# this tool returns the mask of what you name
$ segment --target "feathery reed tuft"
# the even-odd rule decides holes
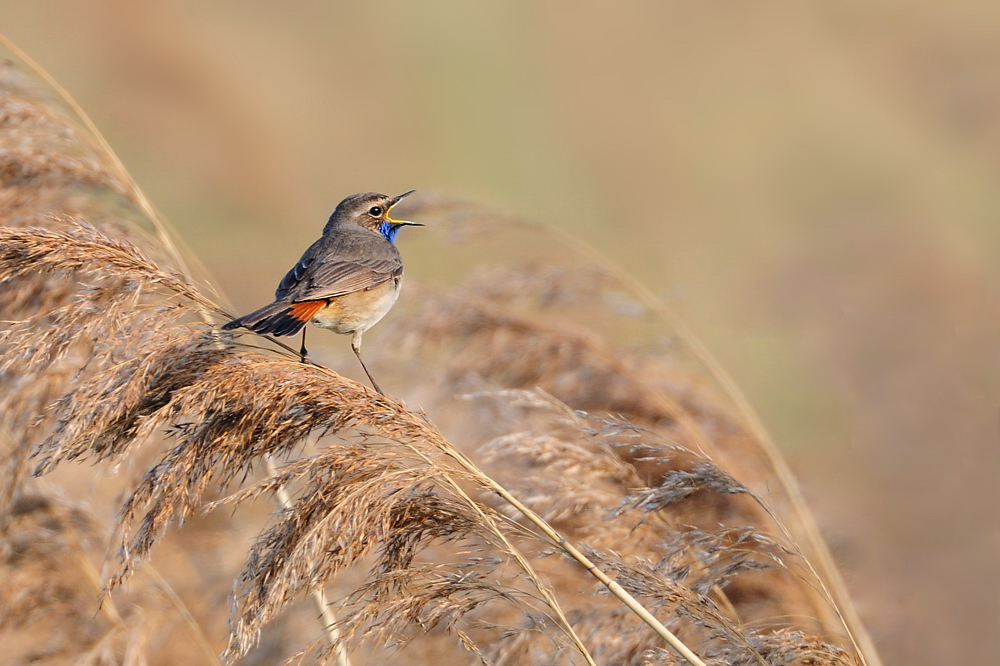
[[[151,629],[167,617],[207,663],[378,657],[390,649],[399,663],[568,664],[844,665],[863,663],[809,558],[785,525],[788,512],[765,501],[770,478],[751,434],[690,372],[633,349],[624,351],[576,323],[594,302],[612,304],[632,332],[649,310],[598,266],[483,270],[469,288],[426,300],[400,328],[406,341],[396,380],[408,394],[426,396],[439,428],[428,417],[258,336],[220,331],[228,313],[191,276],[167,229],[86,118],[82,127],[15,69],[0,67],[0,287],[0,453],[3,457],[0,538],[4,582],[0,589],[0,632],[46,635],[47,643],[30,658],[188,663]],[[333,594],[321,631],[304,631],[296,603],[308,595]],[[160,558],[204,577],[181,594],[160,573]],[[53,487],[71,473],[87,477],[85,501],[70,506]],[[112,525],[94,518],[89,502],[115,506]],[[109,552],[102,578],[89,562],[94,550]],[[280,510],[262,516],[264,497],[280,498]],[[458,206],[430,201],[422,205],[454,214]],[[229,569],[204,566],[224,551]],[[97,491],[114,479],[121,498]],[[504,225],[503,217],[478,215],[490,225]],[[82,578],[66,564],[79,561]]]
[[[135,248],[81,225],[78,235],[0,228],[0,242],[10,249],[0,257],[0,277],[18,278],[32,264],[37,272],[56,269],[73,272],[85,293],[102,287],[105,309],[67,307],[76,318],[64,317],[77,334],[93,325],[125,332],[88,357],[88,375],[51,406],[52,430],[36,451],[36,473],[46,473],[66,460],[89,459],[117,464],[163,430],[173,443],[143,477],[122,506],[117,527],[119,568],[108,579],[111,590],[131,575],[175,519],[182,522],[202,506],[205,492],[251,474],[254,464],[271,457],[291,455],[314,432],[330,438],[348,429],[370,444],[363,451],[338,444],[286,467],[282,472],[236,496],[237,504],[302,481],[302,494],[259,538],[238,581],[247,589],[234,600],[234,630],[228,654],[239,657],[252,647],[265,624],[298,593],[311,591],[376,549],[384,549],[372,576],[400,578],[390,589],[380,584],[378,593],[346,620],[348,641],[368,617],[383,617],[382,625],[399,619],[379,614],[376,606],[393,590],[407,590],[403,577],[417,553],[432,541],[475,537],[524,570],[564,631],[573,635],[546,588],[500,530],[505,521],[470,498],[459,483],[489,487],[472,466],[454,464],[465,459],[419,415],[324,368],[247,348],[208,325],[181,321],[213,306],[185,284],[147,261]],[[9,354],[9,365],[28,377],[65,352],[65,336],[48,336],[30,343],[37,325],[31,318],[5,331],[4,344],[27,354]],[[137,307],[143,294],[170,291],[172,303],[148,309]],[[142,323],[140,354],[131,335]],[[496,600],[519,598],[514,592],[506,592]],[[322,654],[329,655],[344,646],[335,644]],[[382,628],[383,639],[399,633]],[[133,308],[115,307],[127,298]]]

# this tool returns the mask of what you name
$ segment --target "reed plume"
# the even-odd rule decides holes
[[[709,529],[720,524],[735,528],[754,524],[796,542],[787,524],[796,525],[796,517],[775,493],[767,462],[750,434],[684,370],[675,366],[664,369],[655,359],[633,359],[607,345],[599,337],[553,317],[553,311],[569,311],[588,303],[622,302],[620,287],[611,280],[594,280],[590,266],[580,270],[564,266],[522,270],[508,276],[494,269],[473,277],[469,287],[433,300],[397,326],[395,335],[408,341],[395,361],[417,365],[435,350],[430,363],[444,369],[433,376],[445,385],[442,394],[464,389],[470,377],[482,378],[489,386],[518,389],[539,386],[577,409],[619,416],[683,445],[682,450],[667,458],[647,455],[642,448],[617,447],[620,460],[632,466],[647,487],[646,502],[655,503],[668,498],[662,494],[682,492],[689,501],[660,506],[673,522]],[[807,578],[791,578],[776,571],[761,571],[738,577],[727,586],[742,619],[747,622],[766,623],[776,629],[788,625],[786,618],[796,618],[792,625],[809,633],[843,637],[852,644],[837,607],[814,570]],[[731,487],[718,468],[737,468],[747,488],[758,488],[755,492],[706,492]],[[633,326],[629,321],[643,312],[626,301],[621,329]],[[604,295],[579,291],[577,284],[597,285]],[[519,289],[526,282],[549,285],[546,289]],[[708,455],[718,464],[707,467],[698,461]],[[765,492],[776,505],[759,500]],[[801,553],[807,569],[812,566],[806,553]],[[664,381],[657,373],[668,373]]]
[[[142,259],[141,252],[125,243],[102,238],[98,231],[80,225],[72,235],[38,230],[0,229],[0,276],[20,277],[26,264],[41,274],[53,265],[72,272],[85,294],[101,289],[102,308],[66,306],[56,319],[77,333],[111,329],[122,334],[88,349],[88,376],[52,405],[53,430],[37,449],[37,473],[45,473],[64,460],[87,459],[117,463],[160,431],[168,430],[172,444],[148,471],[121,508],[117,529],[119,569],[108,578],[112,589],[133,573],[174,518],[182,521],[198,509],[208,488],[224,488],[268,456],[289,455],[315,431],[331,437],[349,429],[373,444],[363,450],[338,446],[291,465],[272,479],[237,496],[241,502],[307,478],[300,497],[259,539],[239,580],[248,590],[236,597],[231,655],[239,656],[252,646],[262,626],[298,592],[309,591],[378,548],[387,548],[373,575],[401,577],[429,540],[475,536],[534,573],[501,534],[499,522],[466,496],[459,483],[483,482],[468,469],[448,463],[452,446],[418,415],[323,368],[247,348],[208,325],[182,322],[211,305],[181,281]],[[37,322],[27,320],[4,331],[8,368],[29,378],[66,352],[65,336],[55,335],[33,340]],[[143,299],[163,290],[187,303],[145,304]],[[535,578],[538,593],[554,604],[544,584]],[[388,544],[406,544],[404,556]],[[395,588],[409,588],[401,579]]]
[[[55,508],[50,489],[28,479],[28,473],[59,475],[71,461],[90,461],[100,473],[120,470],[125,491],[112,526],[91,532],[111,550],[103,581],[102,608],[111,610],[126,581],[140,578],[160,544],[228,506],[253,515],[258,498],[284,494],[288,499],[242,553],[232,589],[220,657],[228,663],[252,659],[262,640],[307,593],[336,588],[337,638],[298,644],[280,656],[329,660],[339,653],[369,654],[405,646],[398,656],[429,654],[439,661],[474,660],[487,664],[562,663],[852,664],[858,656],[837,621],[836,608],[789,530],[754,485],[766,477],[749,451],[751,438],[734,418],[682,371],[672,368],[666,383],[592,333],[550,315],[553,310],[611,294],[627,313],[637,307],[598,270],[582,281],[560,266],[489,275],[485,301],[474,304],[463,289],[423,303],[420,315],[401,325],[411,356],[398,381],[433,404],[432,419],[257,336],[222,333],[217,326],[228,314],[195,280],[139,190],[96,140],[8,70],[0,103],[0,297],[6,312],[0,338],[4,497],[3,542],[46,548],[44,538],[21,519],[32,501]],[[98,611],[95,588],[56,595],[44,616]],[[10,588],[3,599],[22,599],[41,578],[24,559],[8,558]],[[5,605],[0,631],[15,631],[40,611],[13,601]],[[156,659],[137,641],[102,644],[117,659]],[[61,642],[82,655],[108,627],[80,623],[87,636]],[[170,607],[207,646],[212,638],[175,599]],[[514,303],[526,279],[548,284],[536,302]],[[47,549],[58,560],[73,556],[61,547]],[[135,595],[137,608],[155,595]]]

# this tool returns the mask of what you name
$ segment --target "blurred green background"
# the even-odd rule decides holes
[[[688,2],[323,2],[82,0],[66,2],[0,0],[0,29],[50,71],[92,116],[148,195],[175,225],[240,311],[264,303],[282,274],[317,235],[336,201],[354,191],[431,191],[549,222],[597,246],[664,297],[712,347],[741,384],[797,470],[887,664],[998,663],[1000,520],[996,487],[1000,463],[1000,6],[996,1]],[[443,260],[401,239],[408,274],[418,281],[433,275]]]

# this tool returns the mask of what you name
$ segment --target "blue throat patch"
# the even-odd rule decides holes
[[[382,222],[379,228],[379,232],[391,243],[394,243],[394,239],[402,225],[393,224],[389,222]]]

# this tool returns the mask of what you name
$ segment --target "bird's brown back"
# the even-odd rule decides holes
[[[299,261],[283,278],[275,294],[276,300],[295,302],[335,298],[346,294],[373,288],[402,274],[403,267],[400,253],[394,245],[376,232],[352,225],[344,225],[333,229],[307,249]]]

